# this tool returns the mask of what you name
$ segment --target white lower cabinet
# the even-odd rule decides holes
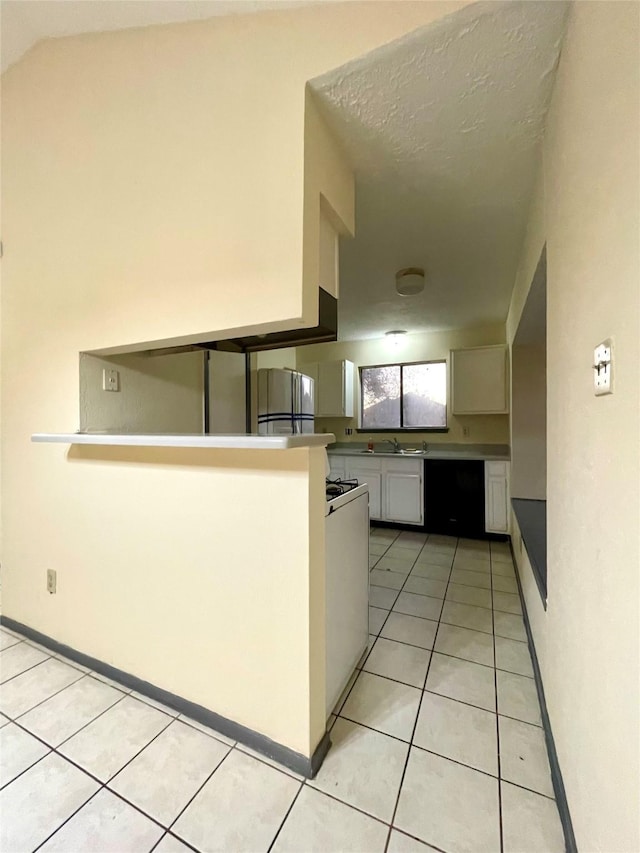
[[[420,526],[424,525],[424,467],[422,459],[412,459],[404,457],[364,456],[329,454],[331,474],[333,478],[357,479],[360,484],[367,483],[369,490],[369,508],[371,520],[387,521]],[[486,533],[509,534],[509,461],[486,461],[484,465],[485,529]]]
[[[493,533],[508,534],[509,530],[509,463],[505,461],[485,461],[485,531]]]
[[[356,464],[349,464],[349,460],[347,457],[347,465],[348,479],[357,479],[360,484],[367,483],[369,490],[369,511],[371,519],[378,519],[382,518],[382,475],[380,470],[370,466],[364,466]]]
[[[370,519],[408,524],[422,525],[424,520],[423,463],[421,459],[415,459],[367,456],[361,459],[354,456],[338,456],[330,454],[330,470],[334,471],[334,459],[344,459],[347,479],[356,478],[361,484],[366,483],[369,488]]]

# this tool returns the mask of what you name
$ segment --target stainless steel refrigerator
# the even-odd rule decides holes
[[[310,377],[293,370],[274,368],[258,369],[258,433],[263,435],[300,434],[310,434],[314,432],[314,380]]]

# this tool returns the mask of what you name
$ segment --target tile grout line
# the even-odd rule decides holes
[[[419,555],[429,539],[427,538],[421,549],[416,552],[416,556],[406,577],[401,587],[397,590],[397,594],[391,608],[387,611],[387,615],[382,624],[374,642],[368,652],[366,656],[362,661],[360,668],[360,672],[364,671],[367,672],[364,668],[378,641],[381,637],[381,633],[385,626],[392,612],[399,613],[402,615],[406,615],[410,616],[413,614],[402,614],[401,611],[394,611],[393,608],[397,602],[398,598],[403,591],[405,586],[411,575],[411,573],[418,559]],[[344,706],[344,702],[341,706],[340,712]],[[398,641],[389,640],[393,643]],[[370,674],[377,675],[377,673],[368,673]],[[404,682],[396,682],[398,683],[407,684]],[[382,637],[382,639],[388,639],[390,638]],[[425,617],[414,617],[417,618],[427,618]],[[390,678],[387,680],[396,681]],[[426,621],[436,621],[427,619]],[[387,676],[378,676],[382,678]],[[415,687],[415,685],[407,685],[410,686]],[[440,600],[435,598],[432,600]],[[431,598],[430,596],[423,596]],[[442,611],[442,604],[440,613]],[[383,607],[378,609],[384,609]],[[431,661],[431,654],[430,659]]]
[[[180,836],[172,832],[174,826],[215,774],[219,770],[222,765],[236,748],[235,745],[228,749],[228,751],[217,764],[201,785],[197,789],[185,805],[171,821],[166,826],[166,833],[171,832],[171,834],[188,844],[191,849],[196,850],[194,846],[187,842]]]
[[[78,764],[66,755],[58,751],[58,747],[65,743],[93,722],[126,698],[126,694],[108,709],[101,712],[88,723],[56,747],[48,743],[42,738],[36,735],[17,722],[13,721],[18,727],[48,747],[50,751],[39,759],[4,786],[3,790],[47,757],[54,754],[64,761],[70,764],[85,775],[94,780],[99,785],[98,789],[63,821],[59,826],[34,848],[34,853],[51,838],[99,793],[105,789],[123,801],[164,830],[166,835],[167,828],[152,816],[108,786],[111,781],[134,760],[174,722],[176,718],[171,718],[168,724],[152,738],[114,774],[105,782],[90,771]]]
[[[266,852],[270,853],[278,838],[290,814],[302,791],[305,786],[304,780],[300,785],[277,830]]]
[[[23,712],[16,717],[11,719],[14,723],[21,719],[32,711],[40,707],[48,701],[59,695],[72,686],[76,685],[80,682],[85,678],[90,677],[88,673],[83,673],[83,675],[79,678],[67,685],[61,688],[34,705],[26,711]],[[118,703],[121,699],[128,694],[123,693],[123,696],[115,700],[113,704],[104,710],[109,710],[109,708]],[[105,711],[101,711],[94,719],[95,719]],[[84,729],[84,726],[80,727]],[[82,729],[78,729],[79,732]],[[64,741],[60,742],[64,744]],[[104,686],[109,686],[108,684]],[[96,680],[98,679],[93,679]],[[115,689],[117,688],[112,688]],[[122,692],[124,691],[119,691]],[[87,725],[89,724],[84,724]]]
[[[433,749],[429,749],[420,746],[414,743],[412,747],[428,754],[434,755],[459,766],[473,770],[497,782],[502,781],[500,777],[474,766],[440,753]],[[545,798],[555,803],[555,797],[543,793],[520,783],[512,781],[508,779],[504,779],[505,782],[518,788]]]
[[[51,751],[46,757],[52,753],[56,754],[61,759],[69,763],[77,769],[98,783],[99,787],[89,798],[62,822],[59,826],[34,848],[34,853],[39,849],[58,832],[90,802],[95,797],[102,791],[105,790],[114,795],[141,814],[166,831],[166,828],[156,819],[128,800],[116,791],[108,787],[108,783],[132,761],[161,734],[169,727],[166,726],[159,732],[141,749],[119,770],[105,782],[104,782],[85,768],[81,766],[64,754],[58,752],[57,748],[50,747]],[[102,712],[99,716],[107,712]]]
[[[358,673],[362,672],[388,681],[428,693],[432,695],[439,696],[462,705],[480,710],[519,722],[525,725],[531,726],[537,729],[543,728],[540,724],[532,722],[528,720],[524,720],[505,713],[500,714],[496,711],[480,705],[476,705],[470,702],[425,688],[418,687],[414,684],[410,684],[388,676],[372,672],[368,670],[358,669]],[[451,657],[455,660],[458,660],[491,669],[488,665],[481,664],[477,664],[473,661],[461,658],[457,658],[443,653],[434,649],[422,649],[422,647],[416,647],[412,646],[412,648],[416,648],[435,653],[444,657]],[[341,712],[338,714],[331,712],[334,716],[343,718],[367,727],[372,728],[364,724],[345,716]],[[519,674],[504,670],[497,670],[500,672],[505,672],[510,675],[514,675],[531,680],[528,676],[522,676]],[[390,737],[395,737],[399,740],[404,740],[393,735],[387,735]],[[376,732],[381,730],[374,729]],[[399,641],[390,641],[394,643]],[[380,639],[388,639],[384,637]],[[381,733],[387,734],[385,731]]]
[[[357,670],[358,674],[354,680],[345,697],[344,700],[334,707],[332,713],[335,715],[336,719],[341,716],[341,713],[347,702],[357,682],[364,667],[375,647],[383,629],[392,612],[391,608],[385,612],[388,612],[382,623],[378,631],[375,635],[369,635],[371,636],[376,636],[374,641],[364,657],[361,661],[361,665]],[[396,598],[394,600],[392,607],[396,605],[397,599],[404,587],[419,556],[428,540],[428,535],[421,548],[416,552],[416,556],[411,566],[411,568],[407,574],[401,588],[397,592]],[[390,548],[393,543],[397,541],[400,535],[401,531],[396,534],[396,535],[391,541]],[[368,580],[371,586],[370,575],[373,568],[370,568]],[[376,608],[380,610],[385,608]],[[407,616],[411,614],[403,614]]]
[[[51,751],[20,773],[9,782],[2,786],[2,791],[52,752],[75,766],[102,784],[101,780],[78,765],[58,750],[65,743],[96,720],[101,716],[121,702],[125,697],[124,695],[108,708],[103,710],[78,730],[55,746],[46,741],[43,737],[28,729],[19,721],[20,717],[10,721],[24,732],[34,738],[47,747]]]
[[[164,832],[153,846],[152,850],[161,842],[166,835],[170,833],[188,846],[191,850],[197,850],[193,845],[171,832],[171,829],[201,791],[236,747],[236,744],[229,747],[228,744],[221,744],[228,747],[228,751],[190,798],[189,800],[176,816],[167,824],[162,824],[159,819],[146,812],[141,808],[122,794],[109,786],[112,781],[130,764],[161,735],[168,729],[173,722],[181,722],[175,718],[171,718],[169,723],[159,732],[152,738],[114,774],[104,783],[97,777],[73,761],[63,754],[57,752],[56,748],[50,748],[54,752],[100,784],[100,788],[71,815],[50,835],[35,849],[38,849],[54,835],[92,799],[101,791],[105,789],[160,827]],[[99,716],[107,711],[103,711]]]
[[[409,744],[397,794],[394,808],[392,813],[389,830],[385,847],[385,853],[387,853],[391,837],[391,833],[395,825],[395,821],[407,769],[411,756],[414,738],[419,718],[429,673],[434,655],[438,632],[441,623],[442,613],[444,609],[444,600],[443,600],[437,625],[433,640],[433,648],[430,655],[418,704],[417,711],[410,737]],[[459,540],[456,538],[456,545],[453,553],[452,564],[445,594],[448,588],[458,546]]]
[[[103,783],[95,792],[76,809],[52,832],[47,836],[38,844],[34,847],[32,853],[36,853],[45,844],[61,829],[71,820],[104,789]]]
[[[118,775],[164,732],[169,728],[174,719],[170,719],[169,723],[156,734],[140,749],[115,773],[104,782],[84,767],[78,764],[66,755],[64,753],[58,752],[57,748],[51,747],[51,751],[64,760],[67,761],[83,773],[96,781],[100,786],[96,792],[77,809],[46,838],[35,849],[37,850],[58,832],[82,809],[86,806],[89,801],[102,791],[106,790],[147,818],[164,830],[167,829],[157,818],[153,817],[121,794],[109,787],[109,783],[113,781]],[[90,722],[93,722],[117,705],[125,698],[124,696],[109,708],[99,714]],[[66,743],[66,740],[61,743]]]
[[[24,674],[31,671],[37,667],[45,663],[50,659],[54,659],[52,655],[49,656],[38,662],[26,668],[20,672],[8,678],[0,683],[0,688],[8,684],[12,681]],[[9,651],[9,648],[15,648],[12,646],[7,649],[0,651],[0,655],[5,651]],[[26,641],[24,645],[28,645]]]
[[[378,816],[366,811],[361,807],[352,804],[323,789],[317,788],[309,782],[313,780],[305,780],[301,787],[307,787],[319,794],[326,797],[339,804],[379,823],[390,829],[392,828],[391,824]]]
[[[171,839],[176,839],[179,843],[183,845],[189,850],[193,851],[193,853],[201,853],[201,851],[196,848],[192,845],[187,842],[183,839],[171,833],[166,829],[164,833],[147,853],[153,853],[164,839],[168,837]]]

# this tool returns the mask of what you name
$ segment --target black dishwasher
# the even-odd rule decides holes
[[[473,538],[485,538],[484,461],[478,460],[426,459],[424,465],[424,481],[425,497],[424,504],[425,530],[432,533]]]

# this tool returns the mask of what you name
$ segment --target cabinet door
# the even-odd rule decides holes
[[[485,462],[485,531],[490,532],[507,534],[509,530],[508,505],[509,500],[508,493],[508,462]]]
[[[423,524],[423,501],[422,476],[418,473],[391,471],[386,473],[384,482],[385,494],[385,520],[413,524]]]
[[[354,365],[351,361],[343,360],[339,361],[319,362],[317,366],[316,401],[316,414],[321,417],[353,417],[354,411]]]
[[[381,502],[382,484],[382,475],[379,469],[375,470],[368,466],[364,467],[356,463],[348,465],[348,475],[349,479],[356,478],[360,484],[367,484],[369,489],[369,510],[371,519],[379,520],[383,519]]]
[[[344,408],[344,373],[343,362],[339,361],[318,362],[318,410],[317,415],[327,417],[337,417],[342,416]]]
[[[335,480],[339,478],[346,479],[346,457],[329,454],[328,456],[330,468],[330,478]]]
[[[489,413],[508,413],[507,394],[507,353],[505,345],[492,346],[457,350],[451,351],[451,384],[452,412],[457,415]]]

